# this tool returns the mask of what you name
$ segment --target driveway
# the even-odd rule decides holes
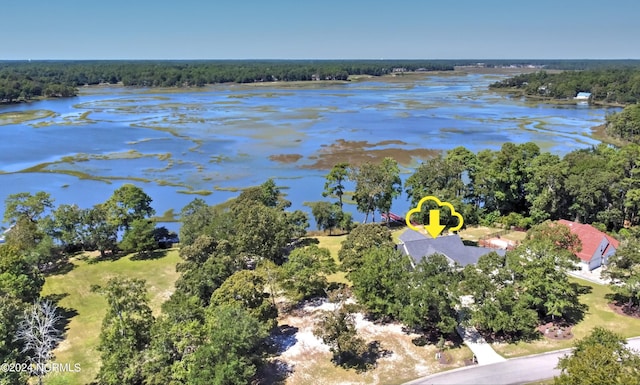
[[[458,334],[463,338],[465,345],[467,345],[474,354],[479,365],[493,364],[499,362],[504,362],[505,358],[496,353],[490,344],[488,344],[476,329],[472,327],[465,328],[462,326],[458,326],[457,329]]]

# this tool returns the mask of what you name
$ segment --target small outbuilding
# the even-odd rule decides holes
[[[575,100],[584,101],[589,101],[591,98],[592,94],[588,92],[578,92],[575,98],[574,98]]]

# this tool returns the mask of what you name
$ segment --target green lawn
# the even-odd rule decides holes
[[[640,335],[640,319],[633,318],[628,316],[619,315],[609,308],[608,301],[605,297],[607,294],[611,293],[611,289],[605,285],[600,285],[576,278],[570,277],[570,281],[591,288],[591,292],[580,296],[580,302],[588,306],[584,319],[573,327],[574,339],[559,341],[550,340],[543,337],[540,340],[529,343],[505,344],[493,344],[494,349],[506,358],[522,356],[560,349],[572,347],[576,339],[581,339],[588,335],[594,327],[599,326],[612,330],[626,338],[633,337]]]
[[[341,247],[342,243],[346,237],[346,235],[342,235],[338,236],[316,236],[312,237],[319,241],[318,247],[328,248],[337,265],[340,265],[340,262],[338,258],[338,253]],[[346,278],[346,273],[342,271],[332,274],[328,275],[327,278],[328,282],[343,283],[351,286],[351,282]]]
[[[47,384],[85,384],[94,380],[99,368],[99,352],[95,349],[98,343],[102,320],[105,314],[106,302],[103,297],[90,291],[91,285],[103,285],[112,277],[120,276],[146,279],[150,303],[155,315],[159,314],[160,306],[170,295],[174,288],[174,284],[179,275],[175,270],[176,265],[180,260],[177,249],[171,249],[161,258],[149,260],[131,260],[130,256],[114,261],[103,261],[91,264],[87,260],[73,259],[74,270],[62,275],[47,276],[42,295],[62,297],[57,305],[72,314],[64,340],[56,350],[54,362],[76,364],[81,364],[81,373],[52,374],[46,381]]]

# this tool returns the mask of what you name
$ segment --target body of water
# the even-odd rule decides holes
[[[123,183],[133,183],[143,188],[153,199],[153,206],[159,214],[173,208],[176,212],[197,196],[212,204],[219,203],[239,194],[232,190],[260,184],[271,176],[282,187],[295,208],[305,209],[303,202],[320,200],[327,168],[339,160],[361,160],[365,157],[398,156],[406,176],[426,156],[462,145],[473,151],[499,149],[504,142],[535,142],[544,150],[561,155],[576,149],[599,143],[590,137],[591,127],[604,123],[606,109],[585,106],[537,104],[487,91],[487,85],[501,78],[495,75],[448,75],[417,78],[300,87],[223,85],[193,90],[136,89],[117,87],[82,88],[79,97],[0,106],[0,203],[12,193],[48,191],[57,203],[74,203],[84,208],[104,201]],[[410,208],[405,197],[401,197],[391,210],[402,214]],[[361,214],[354,213],[357,220],[363,219]]]

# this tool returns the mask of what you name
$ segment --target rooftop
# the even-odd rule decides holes
[[[572,233],[576,234],[582,243],[582,250],[576,254],[582,261],[589,262],[595,253],[603,238],[606,237],[610,245],[617,249],[620,243],[617,240],[592,226],[587,224],[583,224],[562,219],[557,222],[568,227]]]
[[[432,238],[411,229],[407,229],[399,238],[403,246],[401,250],[413,258],[417,264],[423,257],[438,253],[445,255],[451,260],[457,262],[460,266],[465,266],[469,264],[475,264],[481,256],[494,251],[503,256],[506,250],[497,250],[481,247],[469,246],[465,245],[458,234],[449,235]]]

